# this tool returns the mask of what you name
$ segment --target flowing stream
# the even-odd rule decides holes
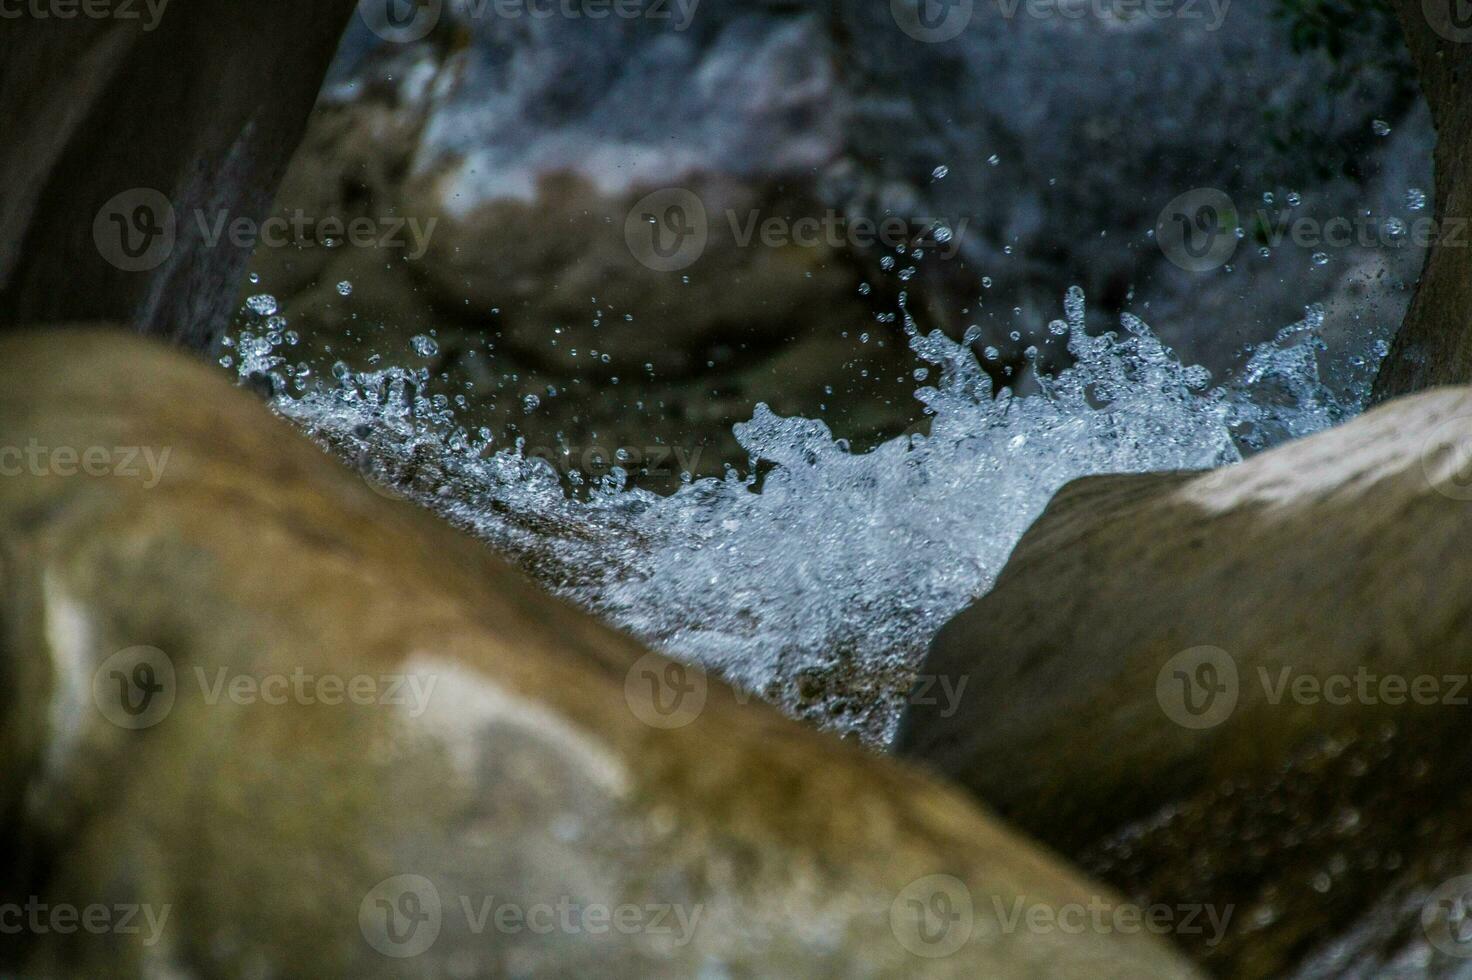
[[[1019,537],[1065,481],[1091,474],[1208,468],[1336,423],[1359,411],[1386,343],[1383,336],[1360,336],[1361,351],[1325,351],[1317,308],[1267,343],[1244,350],[1232,375],[1214,385],[1205,368],[1181,364],[1140,319],[1125,314],[1120,331],[1094,336],[1084,330],[1084,294],[1075,287],[1064,297],[1064,317],[1048,326],[1046,344],[1068,346],[1073,366],[1031,379],[1025,395],[995,390],[970,346],[921,329],[901,303],[901,316],[917,361],[915,393],[930,426],[856,454],[820,420],[778,417],[761,404],[735,434],[762,471],[687,482],[671,496],[628,488],[621,470],[600,480],[586,500],[571,498],[550,465],[516,447],[493,449],[488,432],[467,433],[444,395],[424,396],[429,369],[394,367],[363,373],[340,370],[333,384],[293,377],[279,337],[261,315],[232,339],[230,363],[243,380],[263,371],[278,378],[274,409],[357,465],[380,492],[412,498],[502,550],[555,591],[683,661],[696,662],[794,715],[882,746],[891,738],[901,704],[929,640],[946,620],[990,587]],[[407,352],[384,351],[384,361],[409,360]],[[1334,382],[1320,369],[1332,360]]]

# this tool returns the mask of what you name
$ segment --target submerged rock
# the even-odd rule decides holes
[[[899,751],[961,780],[1006,817],[1129,894],[1165,904],[1196,903],[1237,910],[1221,943],[1183,932],[1178,938],[1214,972],[1232,977],[1449,975],[1472,953],[1463,927],[1472,887],[1467,773],[1472,754],[1468,647],[1472,645],[1472,496],[1466,469],[1472,444],[1472,391],[1443,389],[1386,405],[1352,422],[1214,472],[1087,478],[1066,486],[1018,545],[994,589],[940,631],[920,674],[964,691],[957,703],[912,696],[897,743]]]
[[[388,499],[204,366],[114,331],[81,331],[0,339],[0,671],[11,699],[0,733],[0,909],[37,910],[19,934],[0,932],[0,970],[49,975],[585,976],[1193,977],[1126,901],[1074,875],[941,784],[791,722],[542,594],[482,547],[409,504]],[[60,928],[84,912],[100,931]],[[108,927],[128,908],[131,931]]]

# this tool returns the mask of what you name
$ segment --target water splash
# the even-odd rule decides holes
[[[246,331],[235,341],[241,378],[270,374],[276,381],[275,409],[360,466],[376,488],[416,500],[502,549],[554,590],[681,659],[700,663],[795,715],[878,744],[886,744],[926,644],[944,622],[990,586],[1017,540],[1063,483],[1088,474],[1202,468],[1232,463],[1246,453],[1326,427],[1359,410],[1374,364],[1354,389],[1336,394],[1319,377],[1318,309],[1265,344],[1245,351],[1236,377],[1214,388],[1204,368],[1182,365],[1138,317],[1122,316],[1123,333],[1086,334],[1083,293],[1075,287],[1049,334],[1066,342],[1074,365],[1052,374],[1032,373],[1035,394],[997,393],[969,347],[904,320],[916,356],[941,370],[935,384],[916,390],[931,425],[856,455],[818,420],[777,417],[762,404],[734,433],[753,458],[771,465],[762,478],[737,474],[694,481],[667,498],[626,486],[628,475],[616,467],[584,501],[569,499],[551,464],[515,449],[492,451],[488,433],[465,432],[444,396],[426,397],[427,369],[336,372],[337,387],[305,383],[264,338]]]

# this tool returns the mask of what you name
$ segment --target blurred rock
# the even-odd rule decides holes
[[[1225,942],[1181,939],[1215,974],[1237,977],[1388,975],[1395,962],[1417,976],[1451,976],[1472,952],[1461,929],[1472,864],[1466,772],[1472,753],[1468,713],[1472,596],[1467,574],[1472,518],[1466,467],[1472,440],[1472,392],[1458,387],[1396,401],[1342,426],[1208,473],[1088,478],[1066,486],[1018,545],[993,590],[941,630],[919,675],[965,687],[959,705],[913,695],[897,743],[900,753],[961,780],[1006,817],[1129,894],[1157,902],[1208,902],[1237,909]]]
[[[390,500],[206,367],[110,329],[0,339],[0,667],[15,704],[0,723],[0,908],[22,910],[30,926],[0,931],[0,971],[30,976],[542,976],[1189,977],[1197,974],[1140,924],[1139,909],[1077,877],[994,823],[951,788],[809,731],[550,599],[481,547],[409,504]]]
[[[436,223],[428,234],[381,247],[260,249],[254,268],[306,345],[297,354],[324,377],[335,360],[404,359],[410,337],[433,332],[443,353],[441,392],[466,397],[465,423],[538,448],[678,445],[703,476],[748,462],[729,430],[763,400],[780,413],[822,418],[861,448],[921,422],[898,297],[921,323],[959,336],[970,323],[999,353],[988,368],[1013,383],[1069,285],[1083,285],[1099,329],[1130,308],[1186,358],[1226,372],[1239,348],[1301,318],[1304,305],[1325,303],[1330,345],[1361,358],[1401,320],[1423,250],[1381,227],[1393,217],[1410,223],[1406,191],[1429,186],[1430,122],[1406,81],[1404,55],[1358,38],[1341,60],[1291,50],[1288,28],[1263,7],[1182,5],[1164,17],[1038,16],[1044,5],[953,5],[973,12],[954,37],[927,43],[901,28],[905,4],[705,3],[686,20],[673,5],[637,4],[638,17],[515,16],[447,6],[434,31],[417,43],[383,43],[355,18],[306,143],[278,199],[278,209]],[[1169,201],[1199,186],[1228,194],[1246,235],[1226,264],[1202,273],[1176,267],[1150,236]],[[642,265],[630,243],[644,212],[661,221],[688,213],[698,200],[708,237],[675,268]],[[1279,238],[1282,221],[1308,219],[1317,229],[1336,216],[1376,230],[1316,263],[1318,248]],[[732,233],[776,219],[772,244]],[[798,219],[820,220],[837,233],[794,234]],[[684,192],[679,215],[650,193]],[[905,231],[881,241],[871,231],[887,220]]]

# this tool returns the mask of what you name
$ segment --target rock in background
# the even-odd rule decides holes
[[[1305,304],[1326,303],[1330,341],[1361,355],[1399,321],[1423,253],[1384,221],[1413,219],[1406,191],[1429,186],[1430,129],[1395,52],[1363,39],[1340,60],[1291,50],[1289,29],[1268,8],[1184,6],[1167,17],[1068,16],[1033,5],[951,4],[965,19],[927,32],[909,4],[705,3],[640,5],[640,17],[536,16],[449,3],[423,40],[386,42],[355,20],[308,137],[277,200],[282,213],[371,218],[385,235],[394,219],[418,219],[387,247],[260,248],[253,291],[272,294],[304,345],[288,358],[324,376],[335,361],[428,364],[444,373],[438,392],[466,398],[463,421],[580,467],[588,452],[676,445],[701,475],[747,462],[729,430],[763,400],[780,413],[822,418],[861,446],[921,422],[899,305],[957,337],[972,323],[997,378],[1015,381],[1027,344],[1041,344],[1068,285],[1083,285],[1100,329],[1126,307],[1150,322],[1184,357],[1224,371],[1238,348],[1300,318]],[[1246,236],[1225,265],[1197,273],[1175,266],[1151,237],[1164,207],[1184,191],[1217,188],[1233,199]],[[651,268],[629,246],[642,215],[682,217],[690,198],[645,198],[670,187],[697,198],[709,233],[703,247]],[[1259,231],[1283,217],[1354,220],[1373,230],[1368,244],[1339,249],[1281,244],[1262,257]],[[868,246],[849,234],[886,219],[900,222],[908,247]],[[777,218],[778,244],[741,243],[741,228]],[[784,238],[804,216],[836,227],[797,244]]]

